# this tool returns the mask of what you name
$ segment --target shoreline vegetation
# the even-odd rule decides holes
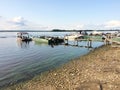
[[[110,45],[105,45],[107,46],[102,46],[98,48],[97,48],[89,53],[78,58],[74,60],[72,60],[66,64],[56,69],[45,72],[40,75],[37,76],[30,80],[16,84],[15,85],[2,88],[1,90],[120,90],[120,48],[118,47],[113,47]]]

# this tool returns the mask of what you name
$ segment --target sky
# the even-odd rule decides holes
[[[103,29],[120,29],[120,0],[0,0],[0,30],[43,30],[62,29],[71,30],[90,29],[94,30]]]

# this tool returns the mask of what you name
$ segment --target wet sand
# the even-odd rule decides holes
[[[40,74],[42,75],[37,76],[31,80],[27,81],[11,86],[7,87],[1,90],[120,90],[120,47],[112,47],[109,45],[107,46],[103,46],[92,51],[86,55],[83,56],[74,60],[73,60],[59,68]]]

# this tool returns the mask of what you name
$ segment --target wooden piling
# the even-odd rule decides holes
[[[104,41],[105,45],[109,45],[111,42],[112,44],[111,39],[111,35],[107,34],[109,35],[106,35],[106,37]]]
[[[92,39],[89,38],[88,41],[87,45],[88,47],[92,47]]]
[[[78,39],[77,41],[77,47],[78,45]]]
[[[68,35],[67,38],[64,38],[64,44],[67,45],[68,45]]]

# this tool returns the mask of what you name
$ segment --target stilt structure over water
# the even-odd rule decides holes
[[[73,46],[82,47],[92,48],[92,39],[91,38],[85,39],[81,39],[83,38],[79,39],[81,38],[74,38],[76,39],[72,40],[73,44],[68,43],[70,42],[69,39],[64,39],[64,44],[67,45]],[[79,41],[80,43],[82,41],[86,41],[87,43],[87,44],[83,46],[79,45]]]
[[[79,45],[80,43],[78,42],[85,41],[86,41],[87,44],[82,47],[87,47],[92,48],[92,46],[93,42],[97,41],[100,42],[104,42],[105,45],[111,44],[112,46],[113,43],[118,44],[120,45],[120,37],[114,37],[110,34],[107,34],[105,38],[103,39],[105,40],[102,40],[102,36],[88,36],[88,35],[83,37],[86,37],[84,38],[74,38],[76,39],[72,40],[73,44],[69,43],[70,42],[69,38],[65,38],[64,41],[65,45],[75,46],[79,46],[77,47],[81,46]]]

